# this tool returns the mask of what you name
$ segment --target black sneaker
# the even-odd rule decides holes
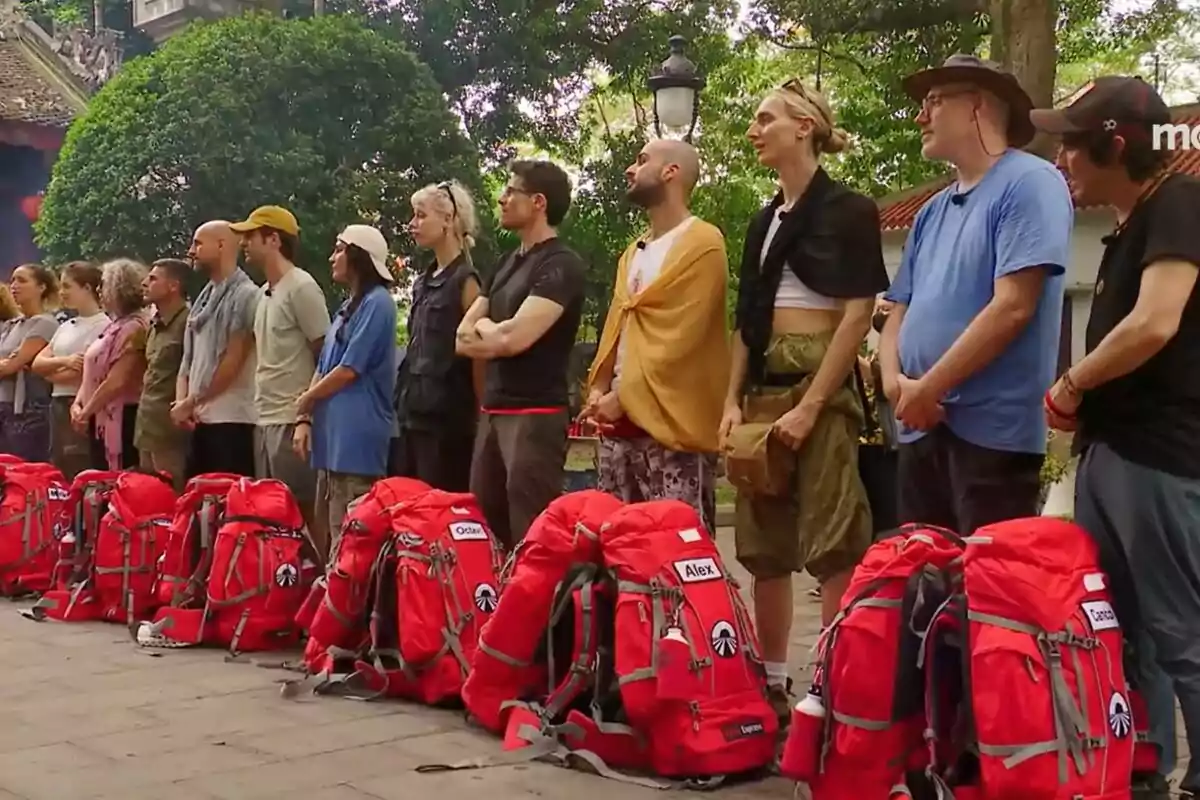
[[[1163,776],[1156,773],[1150,774],[1140,773],[1134,775],[1132,783],[1132,800],[1170,800],[1172,796],[1170,782]],[[1190,792],[1182,792],[1178,797],[1187,798],[1195,798]]]

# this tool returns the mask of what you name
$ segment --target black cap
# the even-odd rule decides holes
[[[911,75],[903,80],[902,86],[911,99],[920,103],[933,87],[953,83],[969,83],[994,94],[1009,107],[1010,115],[1007,136],[1009,147],[1023,147],[1034,138],[1035,130],[1028,116],[1034,104],[1014,75],[1002,69],[999,64],[968,54],[955,54],[946,59],[942,66],[924,70]]]
[[[1103,76],[1094,79],[1079,90],[1068,105],[1059,109],[1039,109],[1029,112],[1030,120],[1038,130],[1054,134],[1063,134],[1105,131],[1118,132],[1118,128],[1132,128],[1148,131],[1153,125],[1171,123],[1170,109],[1154,88],[1139,77],[1123,76]]]

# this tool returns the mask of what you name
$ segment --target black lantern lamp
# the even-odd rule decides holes
[[[695,64],[683,54],[687,41],[683,36],[675,35],[669,41],[671,53],[659,72],[649,78],[648,83],[654,97],[653,113],[656,135],[662,137],[661,126],[672,128],[688,128],[684,140],[690,142],[697,122],[699,93],[706,83],[705,79],[698,74]]]

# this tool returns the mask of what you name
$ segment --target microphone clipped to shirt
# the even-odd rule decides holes
[[[965,203],[967,197],[967,193],[956,193],[951,195],[951,204],[958,206],[963,206]]]
[[[636,243],[636,248],[639,250],[646,250],[646,242],[642,240],[638,240]]]

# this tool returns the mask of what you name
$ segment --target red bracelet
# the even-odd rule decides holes
[[[1076,414],[1073,413],[1069,414],[1064,412],[1057,407],[1052,400],[1050,391],[1048,390],[1044,397],[1044,404],[1053,414],[1063,419],[1071,420],[1076,418]]]

